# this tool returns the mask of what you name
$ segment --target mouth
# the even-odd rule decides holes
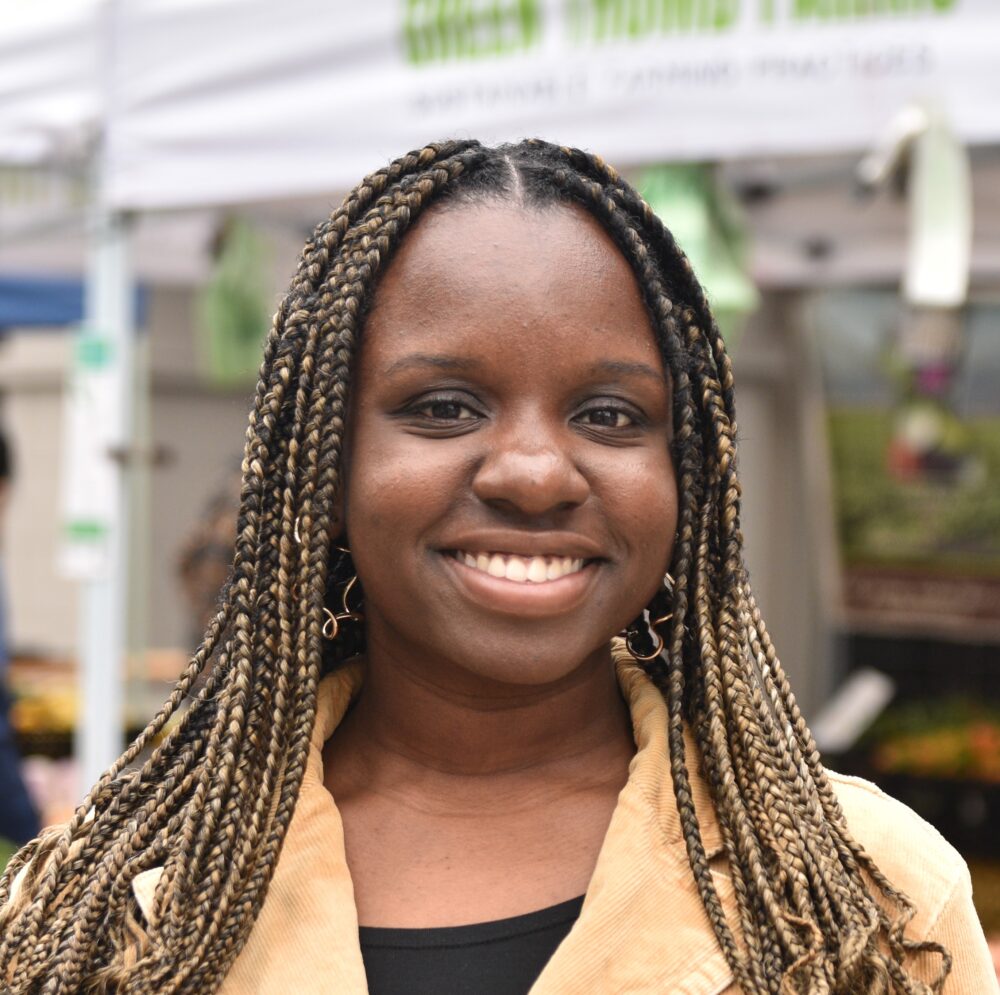
[[[444,553],[467,567],[497,579],[501,579],[520,584],[541,584],[556,581],[580,572],[591,561],[578,557],[550,555],[527,556],[503,552],[476,552],[461,550],[451,550]]]
[[[542,619],[563,615],[577,609],[588,600],[599,575],[602,560],[560,555],[540,555],[530,556],[502,551],[441,550],[442,558],[463,595],[491,613],[497,613],[523,619],[531,618]]]

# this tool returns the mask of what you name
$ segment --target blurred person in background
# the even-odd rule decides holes
[[[11,699],[8,684],[9,651],[8,642],[6,583],[3,569],[2,550],[0,548],[0,840],[22,845],[39,832],[38,816],[21,775],[20,759],[10,718]],[[6,517],[12,478],[12,455],[6,432],[0,425],[0,542],[3,534],[2,527]]]
[[[239,507],[241,477],[238,469],[226,477],[210,496],[191,531],[185,538],[178,559],[178,572],[181,585],[189,609],[194,643],[199,642],[219,607],[220,595],[231,571],[236,534],[236,520]]]
[[[425,147],[365,179],[312,235],[272,328],[248,432],[231,580],[200,648],[162,711],[91,794],[75,818],[24,849],[0,883],[0,981],[14,995],[40,991],[479,993],[487,995],[642,992],[984,995],[995,983],[963,860],[931,827],[871,785],[825,771],[770,642],[742,560],[732,367],[704,293],[669,231],[618,173],[595,156],[534,141],[492,149],[463,140]],[[190,696],[180,724],[138,769],[130,767]],[[214,654],[214,668],[197,694],[191,689]]]

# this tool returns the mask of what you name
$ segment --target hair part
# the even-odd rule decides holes
[[[0,882],[0,981],[15,995],[88,992],[215,992],[245,943],[265,897],[298,796],[316,712],[316,688],[324,667],[323,609],[346,570],[343,558],[330,558],[338,527],[335,517],[352,368],[379,276],[406,233],[427,207],[495,202],[543,208],[563,203],[580,205],[602,224],[634,270],[673,389],[674,451],[680,499],[669,629],[664,656],[643,664],[668,705],[671,771],[691,870],[709,919],[739,986],[748,995],[778,993],[914,993],[928,990],[906,968],[909,954],[930,949],[941,954],[942,970],[930,990],[940,992],[952,960],[942,947],[905,936],[915,908],[882,874],[851,834],[756,606],[743,562],[732,367],[704,293],[672,235],[630,185],[598,157],[534,140],[488,149],[473,141],[452,141],[413,151],[366,178],[310,237],[269,334],[246,437],[237,539],[231,578],[206,636],[161,711],[91,791],[67,825],[44,833],[13,858]],[[693,803],[689,765],[700,761],[720,825],[735,893],[736,921],[728,919],[712,877]],[[131,889],[136,876],[154,865],[165,867],[154,896],[155,924],[145,923]],[[180,720],[138,768],[134,766],[175,716]],[[686,756],[684,727],[695,736],[699,758]]]

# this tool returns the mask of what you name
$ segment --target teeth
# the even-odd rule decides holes
[[[526,563],[522,558],[512,556],[507,559],[505,576],[509,580],[520,582],[526,581],[528,571]]]
[[[547,569],[544,557],[533,557],[530,561],[526,574],[526,579],[532,583],[544,582],[547,578]]]
[[[458,560],[470,568],[479,570],[497,578],[502,578],[519,583],[541,583],[555,580],[579,571],[583,568],[584,560],[580,558],[549,556],[539,556],[527,557],[511,554],[491,553],[481,553],[475,554],[464,551],[457,551],[455,555]]]

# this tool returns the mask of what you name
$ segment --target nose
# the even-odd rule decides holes
[[[488,454],[478,468],[473,481],[473,491],[480,500],[494,507],[526,516],[537,517],[581,505],[590,494],[590,485],[573,458],[571,442],[565,437],[565,427],[547,425],[540,415],[529,415],[498,427],[490,434]]]

